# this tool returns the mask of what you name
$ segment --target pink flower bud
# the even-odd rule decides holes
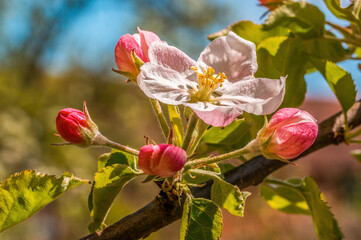
[[[139,34],[132,34],[134,35],[127,34],[123,35],[119,40],[116,45],[115,50],[115,60],[120,73],[132,79],[136,79],[139,72],[139,69],[136,64],[135,60],[132,55],[133,50],[135,55],[141,62],[149,62],[148,54],[148,50],[150,45],[153,41],[161,41],[159,37],[155,33],[148,31],[143,31],[138,28]]]
[[[283,3],[287,1],[285,0],[259,0],[260,5],[267,7],[271,11],[275,9]]]
[[[146,173],[150,175],[157,175],[163,177],[170,177],[176,174],[183,167],[186,162],[187,158],[186,152],[182,149],[173,145],[165,144],[161,144],[157,145],[146,145],[141,148],[139,154],[139,158],[138,163],[140,168]]]
[[[60,136],[65,140],[71,143],[83,145],[90,145],[95,136],[99,134],[98,128],[94,122],[91,119],[87,110],[85,102],[84,103],[84,111],[79,110],[71,108],[66,108],[60,111],[56,119],[56,124],[57,130]]]
[[[291,159],[295,158],[298,156],[312,145],[317,137],[318,127],[316,120],[307,112],[294,108],[282,108],[273,115],[265,129],[261,130],[259,137],[263,152],[266,158]]]

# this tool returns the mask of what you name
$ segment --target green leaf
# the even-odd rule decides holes
[[[355,103],[356,93],[354,82],[350,74],[339,66],[334,63],[327,61],[321,60],[314,58],[309,59],[314,65],[321,73],[324,77],[326,81],[336,96],[341,106],[344,113],[346,113],[349,108]]]
[[[175,138],[175,142],[176,146],[182,146],[184,135],[184,129],[178,106],[168,105],[168,112],[171,123],[172,121]]]
[[[199,198],[191,199],[193,198],[187,198],[184,205],[181,225],[180,232],[180,240],[218,240],[221,236],[223,224],[222,219],[222,215],[221,211],[217,205],[211,201],[207,199]]]
[[[233,164],[229,163],[219,163],[216,165],[218,165],[220,169],[222,174],[223,174],[237,167]]]
[[[207,177],[209,181],[209,179],[213,179],[213,184],[211,190],[211,200],[217,204],[220,207],[227,209],[233,215],[242,217],[244,212],[245,199],[251,193],[245,192],[241,192],[239,188],[221,179],[217,173],[212,172],[199,169],[193,169],[189,171],[193,176],[198,177]]]
[[[346,8],[342,8],[340,4],[340,0],[324,0],[324,2],[330,11],[338,18],[348,20],[353,22],[357,22],[358,21],[354,14],[352,12],[353,4]]]
[[[225,127],[212,127],[208,130],[207,130],[202,139],[205,142],[209,144],[219,144],[232,145],[244,136],[249,128],[252,124],[249,122],[247,122],[243,119],[237,119]]]
[[[8,228],[25,220],[33,215],[65,192],[79,185],[90,182],[88,180],[80,179],[75,177],[69,173],[65,173],[59,178],[54,177],[56,176],[50,175],[42,174],[32,170],[27,170],[14,174],[0,183],[0,232],[1,232]]]
[[[281,76],[287,76],[286,85],[286,91],[282,106],[283,107],[297,107],[303,103],[306,91],[306,86],[304,78],[306,71],[307,56],[304,49],[302,42],[299,38],[295,38],[273,37],[274,38],[269,38],[261,42],[257,50],[258,62],[259,69],[256,74],[256,77],[278,78]]]
[[[316,38],[312,39],[308,39],[303,41],[303,44],[307,53],[308,54],[316,58],[328,60],[333,62],[337,62],[343,60],[346,54],[346,52],[341,43],[333,40],[322,38]]]
[[[273,184],[269,184],[265,183],[261,185],[261,194],[269,205],[273,208],[287,213],[300,214],[310,215],[309,209],[307,203],[302,194],[296,189],[292,187],[280,185]]]
[[[138,170],[136,168],[136,163],[137,159],[138,158],[133,155],[126,153],[118,151],[115,151],[111,153],[106,153],[100,156],[98,160],[98,171],[105,167],[110,166],[114,164],[124,164],[128,166],[134,170]]]
[[[244,213],[244,211],[245,199],[251,194],[247,192],[241,192],[239,188],[219,178],[215,178],[212,186],[211,193],[211,200],[215,202],[218,206],[226,209],[232,214],[236,216],[243,217]]]
[[[276,56],[281,44],[289,38],[286,36],[277,36],[275,37],[271,37],[264,40],[260,42],[260,43],[257,47],[257,49],[259,49],[263,48],[268,51],[268,53],[272,56]]]
[[[90,212],[93,222],[89,226],[89,231],[93,232],[100,229],[105,226],[104,221],[106,217],[115,198],[124,185],[137,176],[143,174],[135,171],[127,165],[123,164],[113,164],[113,165],[104,167],[100,171],[95,174],[94,183],[91,194],[89,198],[92,203],[93,204],[89,204]]]
[[[218,37],[228,35],[229,32],[232,31],[241,37],[256,44],[257,45],[263,40],[269,37],[280,36],[285,36],[289,34],[289,33],[288,29],[281,26],[278,26],[271,29],[266,29],[261,25],[256,24],[251,21],[240,21],[235,23],[220,31],[210,35],[207,37],[211,40],[213,40]]]
[[[361,163],[361,149],[356,149],[358,150],[352,150],[351,153],[352,156]]]
[[[304,1],[294,2],[293,1],[282,5],[271,13],[267,18],[265,27],[268,29],[269,28],[277,27],[281,26],[286,27],[299,36],[306,38],[314,37],[318,36],[322,36],[324,32],[325,18],[322,12],[315,6]]]
[[[316,183],[311,177],[309,177],[302,179],[290,179],[286,181],[282,181],[274,179],[265,179],[261,186],[262,195],[270,205],[271,207],[288,213],[305,214],[311,214],[316,234],[320,240],[327,239],[333,240],[334,239],[342,239],[343,236],[338,225],[325,201],[323,196]]]

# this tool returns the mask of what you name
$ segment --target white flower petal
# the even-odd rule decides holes
[[[250,77],[245,80],[233,83],[224,84],[223,88],[219,90],[223,95],[219,98],[221,99],[221,104],[224,104],[232,102],[239,108],[247,112],[252,113],[258,115],[265,115],[273,113],[280,105],[282,103],[285,91],[285,77],[281,77],[281,79],[277,79],[257,78]]]
[[[196,62],[179,49],[175,47],[171,46],[164,42],[153,42],[150,47],[148,53],[149,58],[152,63],[163,66],[163,67],[172,69],[180,73],[188,75],[194,71],[189,68],[196,65]]]
[[[212,126],[217,127],[223,127],[229,125],[232,121],[233,123],[234,119],[242,113],[242,112],[243,111],[233,106],[223,106],[215,105],[207,103],[207,105],[204,105],[204,103],[198,103],[189,103],[183,104],[188,107],[192,108],[196,115],[206,123]]]
[[[233,82],[246,77],[252,75],[256,72],[258,67],[256,53],[256,49],[255,44],[240,37],[233,32],[229,32],[229,35],[224,37],[220,37],[211,42],[203,51],[197,61],[198,63],[202,62],[211,67],[217,72],[215,73],[221,72],[225,73],[229,81]]]
[[[146,95],[151,98],[154,98],[166,104],[177,105],[182,104],[190,100],[187,85],[189,85],[188,81],[184,77],[183,75],[176,71],[165,67],[148,62],[141,67],[141,71],[138,76],[137,81],[139,86]]]

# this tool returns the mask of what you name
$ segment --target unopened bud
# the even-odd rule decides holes
[[[56,119],[56,124],[57,130],[59,134],[62,138],[70,143],[77,144],[85,146],[91,145],[93,140],[99,133],[98,128],[96,124],[91,120],[84,101],[84,112],[73,108],[66,108],[60,111]]]
[[[126,34],[121,37],[117,43],[115,49],[115,59],[117,66],[119,70],[113,70],[127,77],[131,80],[136,81],[137,76],[139,73],[140,66],[145,62],[149,62],[148,54],[148,50],[151,43],[155,41],[161,41],[159,37],[155,33],[148,31],[141,30],[138,28],[139,33],[131,35],[130,34]]]
[[[180,170],[181,170],[186,162],[187,158],[186,152],[182,149],[173,145],[167,144],[160,144],[158,145],[146,145],[141,148],[139,154],[139,158],[138,163],[140,168],[146,173],[150,175],[157,175],[161,177],[170,177],[176,174]]]
[[[313,144],[318,134],[318,126],[316,120],[308,112],[293,108],[283,108],[276,112],[272,117],[269,122],[258,134],[258,138],[264,156],[271,159],[292,159],[297,157]]]

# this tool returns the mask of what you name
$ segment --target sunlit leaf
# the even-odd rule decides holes
[[[269,28],[277,27],[281,26],[286,27],[299,36],[306,38],[314,37],[318,36],[322,36],[324,32],[325,18],[322,12],[315,6],[304,1],[293,2],[293,1],[282,5],[271,13],[268,17],[266,21],[266,27]]]
[[[64,173],[59,179],[55,176],[51,175],[42,174],[35,171],[27,170],[12,175],[0,183],[0,232],[8,228],[29,218],[55,199],[68,190],[82,184],[90,182],[88,180],[80,179],[75,177],[69,173]]]
[[[263,48],[268,51],[268,53],[272,56],[276,56],[281,44],[289,38],[286,36],[277,36],[275,37],[270,37],[260,42],[260,43],[257,47],[257,49],[259,49]]]
[[[251,125],[251,123],[247,122],[243,119],[237,119],[225,127],[212,127],[208,130],[207,130],[202,139],[205,142],[209,144],[222,144],[231,145],[233,144],[243,137],[243,136],[247,131]]]
[[[90,197],[89,196],[90,202],[89,206],[90,214],[93,221],[88,227],[91,232],[93,232],[105,226],[104,221],[106,217],[115,198],[124,185],[137,176],[142,173],[135,171],[127,165],[123,164],[113,164],[113,165],[104,167],[100,171],[95,174],[94,183]]]
[[[245,200],[248,195],[249,197],[249,192],[241,192],[239,188],[225,181],[220,178],[219,174],[210,171],[206,171],[199,169],[193,169],[189,171],[194,177],[198,177],[209,178],[206,180],[213,179],[213,184],[211,190],[211,200],[217,204],[220,207],[227,209],[231,214],[242,217],[244,212]]]
[[[218,240],[221,236],[223,224],[222,219],[222,215],[221,211],[217,205],[210,200],[201,198],[194,198],[196,199],[187,198],[184,205],[181,225],[180,232],[180,240]]]
[[[136,170],[136,164],[137,158],[133,155],[126,153],[118,151],[115,151],[111,153],[106,153],[100,156],[98,160],[98,171],[107,166],[110,166],[114,164],[124,164],[130,167],[131,169]]]
[[[346,71],[339,66],[332,62],[311,58],[311,61],[314,65],[321,73],[324,77],[326,81],[336,96],[341,106],[343,111],[346,113],[349,108],[355,103],[356,93],[354,82],[351,75]]]
[[[284,36],[288,35],[289,31],[287,28],[280,26],[275,27],[271,29],[264,29],[262,25],[260,25],[256,24],[251,21],[244,20],[235,23],[220,31],[210,35],[207,37],[211,40],[215,40],[214,39],[221,36],[226,36],[231,31],[235,32],[238,35],[243,38],[256,44],[257,45],[263,40],[270,37],[279,36]]]
[[[361,163],[361,149],[359,149],[351,151],[351,155],[357,160]]]
[[[244,213],[245,199],[251,194],[247,192],[241,192],[239,188],[223,180],[219,179],[214,179],[214,182],[212,186],[211,193],[211,200],[215,202],[219,207],[227,209],[230,213],[236,216],[243,217]]]
[[[262,195],[270,206],[276,209],[289,213],[304,214],[311,215],[313,221],[316,234],[320,240],[327,239],[342,239],[343,236],[338,225],[324,199],[323,195],[320,191],[315,181],[310,176],[303,179],[291,179],[284,181],[273,179],[265,179],[261,186]]]
[[[298,189],[294,189],[294,187],[285,186],[283,185],[269,184],[265,182],[265,183],[261,185],[261,194],[269,205],[273,208],[287,213],[300,214],[304,214],[309,215],[309,209],[307,203],[302,194]]]
[[[256,74],[257,77],[278,78],[281,76],[287,76],[286,85],[286,91],[282,107],[296,107],[302,104],[306,91],[306,86],[304,78],[306,71],[307,56],[304,49],[301,39],[295,38],[273,37],[265,40],[260,43],[257,49],[257,56],[259,68]]]

